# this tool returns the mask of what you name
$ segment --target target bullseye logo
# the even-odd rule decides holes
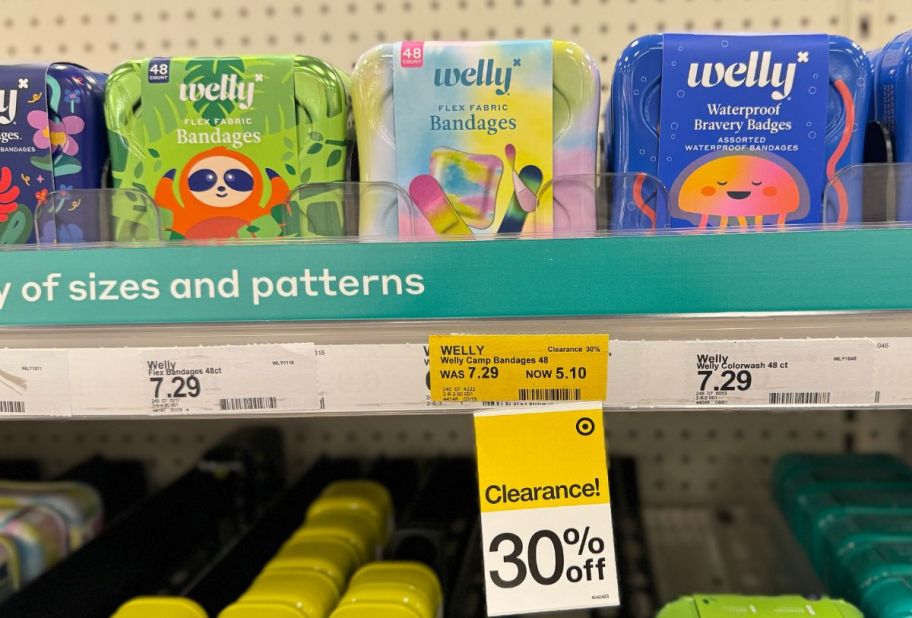
[[[595,426],[594,422],[591,418],[587,417],[582,417],[577,420],[576,425],[576,430],[580,435],[584,436],[588,436],[592,434],[594,430]]]

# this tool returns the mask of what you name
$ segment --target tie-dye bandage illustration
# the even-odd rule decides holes
[[[503,164],[499,156],[493,155],[465,153],[448,148],[437,148],[432,151],[430,161],[430,173],[441,185],[454,209],[468,226],[478,229],[485,229],[490,227],[494,221],[497,192],[503,170]]]
[[[434,176],[425,174],[415,177],[409,185],[409,194],[424,219],[437,235],[443,236],[450,235],[471,235],[471,231],[453,205],[452,200]]]
[[[413,181],[423,175],[435,180],[421,179],[410,194],[415,207],[376,200],[361,204],[360,231],[365,236],[432,237],[466,228],[474,236],[502,234],[543,235],[595,231],[595,199],[565,200],[555,209],[551,197],[557,193],[546,189],[557,176],[594,175],[596,166],[598,105],[600,89],[597,67],[579,45],[558,41],[522,41],[447,43],[408,41],[378,47],[364,54],[354,69],[352,91],[362,181],[390,181],[410,190]],[[454,213],[459,217],[458,225],[449,217]]]

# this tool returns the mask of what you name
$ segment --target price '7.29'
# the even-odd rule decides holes
[[[735,371],[733,370],[725,370],[718,372],[712,370],[700,370],[696,372],[702,379],[699,391],[705,391],[709,390],[718,391],[746,391],[750,389],[752,382],[752,376],[750,371],[746,370]],[[718,373],[718,379],[714,378]]]
[[[168,381],[163,377],[152,377],[148,380],[154,384],[154,398],[179,398],[186,397],[195,398],[199,396],[202,390],[200,381],[196,376],[192,375],[187,377],[179,376],[174,376]]]

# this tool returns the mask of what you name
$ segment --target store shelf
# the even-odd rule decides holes
[[[912,347],[912,323],[907,312],[862,312],[776,315],[655,316],[561,319],[433,320],[135,326],[11,327],[2,330],[7,363],[26,363],[47,354],[75,367],[68,376],[73,392],[92,393],[96,408],[62,413],[78,417],[131,418],[156,413],[118,408],[101,395],[116,376],[101,367],[116,369],[129,362],[146,364],[129,356],[154,350],[166,357],[172,349],[222,354],[218,347],[202,350],[198,346],[246,346],[257,344],[315,344],[316,378],[300,390],[318,390],[318,405],[284,410],[281,414],[316,416],[331,414],[471,413],[479,404],[434,404],[429,401],[427,344],[429,335],[453,333],[527,334],[532,333],[608,333],[611,337],[606,410],[651,410],[698,409],[702,407],[804,409],[811,403],[823,408],[910,408],[912,404],[906,374]],[[766,400],[696,401],[690,391],[699,390],[695,353],[723,353],[735,346],[744,353],[732,361],[801,357],[804,370],[792,365],[791,373],[811,374],[813,379],[797,392],[841,391],[842,379],[825,365],[839,353],[854,362],[838,368],[853,381],[849,389],[828,399],[783,401]],[[193,416],[270,416],[278,412],[239,411],[188,415]],[[772,389],[755,371],[753,389],[766,397],[763,388]],[[7,412],[1,416],[24,418],[28,414]],[[235,355],[245,348],[233,348]]]
[[[644,526],[660,604],[665,603],[698,589],[703,593],[725,593],[736,590],[744,594],[788,594],[800,589],[807,594],[822,594],[826,592],[775,506],[762,504],[758,505],[707,505],[688,507],[663,506],[646,508],[643,514]]]
[[[361,320],[579,316],[820,311],[859,311],[912,309],[912,281],[906,275],[906,266],[912,259],[912,228],[750,234],[625,236],[572,239],[378,243],[257,243],[213,246],[99,247],[7,251],[2,255],[7,275],[2,282],[4,297],[0,325],[25,325],[265,321],[272,320]]]
[[[212,500],[206,491],[188,491],[158,518],[142,503],[147,523],[126,533],[112,510],[101,538],[109,553],[95,565],[85,555],[53,569],[0,616],[108,618],[117,604],[136,594],[189,594],[202,581],[227,602],[237,597],[293,528],[302,524],[309,496],[324,486],[314,481],[296,499],[286,500],[313,464],[331,459],[351,478],[366,474],[379,461],[408,460],[429,467],[458,457],[464,465],[437,485],[463,508],[476,498],[474,413],[480,405],[430,402],[427,340],[435,334],[608,334],[610,338],[604,425],[622,606],[551,614],[563,618],[654,618],[664,604],[691,594],[827,594],[771,499],[772,467],[787,453],[889,453],[912,462],[912,277],[912,228],[872,228],[724,234],[601,235],[585,238],[389,242],[372,239],[124,246],[0,247],[0,465],[6,473],[25,461],[47,482],[97,458],[128,461],[143,470],[153,505],[176,480],[201,469],[204,457],[236,429],[269,428],[278,432],[266,456],[249,457],[229,447],[223,454],[273,468],[288,481],[253,507],[258,514],[242,525],[202,520],[213,506],[233,511],[244,500]],[[846,35],[871,50],[908,27],[912,16],[909,0],[748,0],[710,3],[687,0],[507,0],[227,3],[223,0],[163,1],[145,6],[94,0],[52,7],[3,1],[6,62],[55,57],[107,71],[127,57],[311,53],[347,70],[372,45],[392,40],[572,39],[588,50],[600,73],[603,108],[618,54],[632,40],[652,32],[823,32]],[[195,356],[223,365],[234,380],[257,350],[285,348],[309,369],[271,379],[281,391],[299,393],[297,408],[178,412],[122,406],[124,392],[152,388],[142,368],[154,350],[163,360]],[[487,569],[474,506],[460,524],[451,507],[439,519],[463,554],[449,601],[463,601],[475,611],[442,611],[445,616],[482,616]],[[733,362],[788,361],[798,377],[785,381],[754,370],[750,398],[737,390],[728,400],[711,394],[723,384],[716,370],[700,388],[699,354],[731,356]],[[422,482],[398,483],[410,508],[440,506]],[[10,407],[9,388],[62,402],[59,409]],[[105,595],[111,603],[97,612],[74,611],[68,604]],[[145,580],[118,590],[131,565],[148,569]],[[235,486],[238,466],[206,469]],[[174,558],[193,549],[182,561],[160,567],[143,552]],[[191,298],[175,298],[171,284],[184,279]],[[259,478],[244,488],[265,489]],[[240,397],[249,384],[237,378]],[[0,598],[5,593],[0,559]]]
[[[903,311],[860,311],[842,313],[828,312],[654,316],[431,320],[354,321],[235,324],[111,325],[52,327],[0,327],[4,346],[11,348],[42,348],[146,346],[188,346],[268,343],[313,342],[320,345],[387,344],[426,344],[428,335],[443,333],[582,333],[609,332],[613,341],[689,341],[722,339],[737,340],[792,338],[912,337],[912,313]]]
[[[667,473],[665,490],[658,492],[651,485],[661,473],[649,452],[654,452],[645,439],[637,456],[636,473],[621,479],[612,477],[613,506],[624,590],[623,616],[652,616],[664,603],[697,590],[705,594],[739,592],[746,594],[821,593],[823,589],[768,496],[768,468],[757,458],[736,467],[733,459],[724,457],[713,468],[740,492],[735,494],[723,489],[701,495],[682,492]],[[24,439],[10,444],[6,437],[14,432],[0,426],[0,442],[9,445],[3,457],[24,456],[53,442],[61,461],[47,460],[49,473],[56,473],[58,464],[66,468],[89,454],[102,453],[109,457],[145,460],[153,490],[173,482],[206,450],[233,430],[228,423],[153,423],[134,424],[131,434],[136,440],[131,449],[120,443],[118,435],[128,429],[115,423],[64,423],[41,435],[28,451],[26,437],[36,428],[23,425],[20,432]],[[470,440],[452,450],[445,433],[424,435],[420,429],[423,419],[400,420],[387,419],[366,425],[346,425],[337,419],[323,423],[278,423],[289,445],[288,479],[297,479],[322,451],[333,451],[338,458],[357,456],[365,460],[393,451],[400,457],[421,457],[420,453],[442,456],[465,452]],[[758,430],[750,443],[762,446],[757,419],[741,419],[742,431]],[[450,419],[449,431],[470,431],[468,419]],[[401,440],[396,433],[407,428],[418,433],[415,440]],[[683,419],[673,420],[648,428],[650,434],[664,426],[669,431]],[[633,454],[623,434],[617,441],[617,451]],[[691,450],[706,440],[695,434],[692,441],[681,440]],[[694,429],[711,424],[711,414],[689,425]],[[702,476],[694,466],[682,466],[681,475]],[[786,445],[769,439],[770,453]],[[54,591],[53,577],[38,590]],[[161,454],[166,452],[183,460],[177,465]],[[612,431],[626,433],[624,421]],[[297,459],[305,453],[312,457],[304,464]],[[801,448],[812,446],[810,440],[802,439]],[[744,478],[744,471],[755,473],[756,477]],[[159,437],[149,441],[143,431]],[[643,423],[635,424],[642,432],[648,429]],[[630,562],[638,562],[639,569],[630,568]],[[468,547],[480,548],[478,541]],[[22,605],[11,606],[22,612]]]
[[[429,335],[455,333],[608,333],[611,338],[606,408],[647,410],[701,407],[801,409],[809,404],[831,408],[912,407],[912,394],[903,375],[912,355],[912,280],[905,276],[903,265],[912,262],[912,229],[860,229],[856,230],[732,235],[670,235],[574,239],[428,242],[424,243],[275,243],[207,246],[91,247],[6,251],[0,330],[4,347],[20,351],[6,359],[20,367],[32,362],[31,351],[44,349],[64,367],[122,366],[134,361],[123,354],[154,348],[270,344],[316,344],[311,398],[281,408],[281,413],[312,415],[332,413],[470,412],[479,404],[441,406],[428,400],[427,344]],[[725,383],[692,385],[700,354],[722,354],[739,344],[735,367],[751,367],[797,355],[805,361],[805,374],[830,376],[830,383],[761,384],[750,377],[756,397],[694,398],[694,390],[731,390]],[[125,407],[95,396],[90,406],[51,406],[37,415],[128,417],[162,413]],[[82,373],[72,390],[104,391],[107,372]],[[265,410],[230,409],[232,416],[261,415]],[[56,385],[74,381],[76,373],[63,371]],[[29,414],[16,405],[0,415]],[[826,366],[840,356],[852,366]],[[337,279],[320,281],[312,278],[328,271]],[[196,298],[178,298],[185,288]],[[338,293],[345,280],[349,294]],[[144,299],[141,290],[157,290]]]

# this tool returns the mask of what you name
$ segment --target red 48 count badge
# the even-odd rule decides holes
[[[493,410],[476,413],[475,422],[487,607],[489,616],[619,605],[619,600],[601,405],[567,404],[528,409]]]

